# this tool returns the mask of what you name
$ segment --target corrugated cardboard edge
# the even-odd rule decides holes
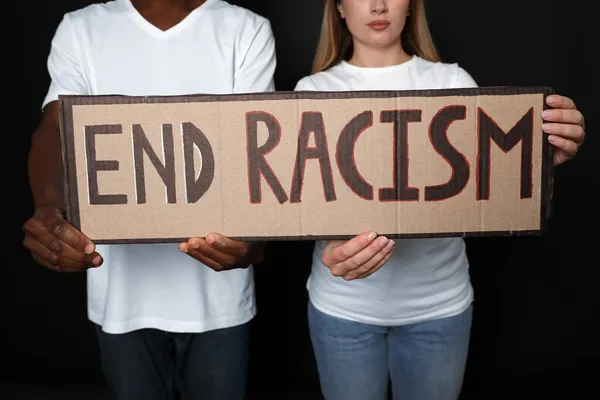
[[[65,96],[59,96],[59,114],[60,134],[64,175],[63,178],[63,190],[66,216],[64,217],[75,227],[81,230],[79,207],[78,191],[75,167],[74,134],[72,102],[65,100]]]
[[[540,231],[541,234],[547,234],[550,229],[550,221],[552,217],[552,203],[554,191],[554,147],[546,139],[543,142],[542,154],[543,158],[542,165],[542,187]],[[546,98],[550,95],[555,94],[555,90],[552,88],[547,88],[544,92],[544,105],[543,110],[550,109],[550,108],[546,103]]]
[[[196,94],[173,96],[139,96],[105,95],[90,96],[82,95],[59,95],[61,138],[65,171],[64,188],[67,219],[76,228],[81,229],[78,192],[75,165],[73,115],[73,106],[99,104],[111,105],[128,104],[186,103],[190,102],[241,101],[320,99],[416,97],[479,96],[490,95],[494,96],[528,94],[543,94],[544,110],[549,108],[545,101],[548,96],[555,93],[554,88],[543,86],[522,87],[500,86],[488,87],[393,91],[358,91],[346,92],[332,91],[328,92],[310,91],[284,91],[260,93],[226,94],[217,95],[209,94]],[[543,143],[541,210],[539,230],[479,232],[454,232],[419,234],[396,234],[378,233],[392,239],[407,238],[514,236],[542,235],[547,233],[552,215],[552,202],[554,183],[553,148],[545,139]],[[235,240],[248,241],[274,241],[351,239],[353,235],[326,235],[239,237],[230,237]],[[190,238],[144,238],[139,239],[93,240],[97,244],[121,244],[166,243],[186,241]]]

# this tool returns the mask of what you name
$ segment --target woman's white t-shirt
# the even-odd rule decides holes
[[[473,291],[470,282],[469,269],[464,240],[460,238],[436,238],[432,239],[397,239],[394,254],[384,266],[367,278],[350,281],[332,275],[330,269],[322,264],[321,260],[326,241],[318,241],[315,246],[311,273],[307,284],[310,300],[317,309],[329,315],[364,323],[390,326],[408,324],[455,315],[465,310],[473,300]],[[298,82],[295,91],[352,91],[375,90],[414,90],[477,87],[476,83],[466,71],[456,64],[436,63],[415,56],[406,62],[398,65],[379,68],[365,68],[342,62],[326,71],[305,77]]]

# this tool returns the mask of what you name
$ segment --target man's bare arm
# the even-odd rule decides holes
[[[48,104],[44,109],[41,122],[32,137],[32,141],[28,159],[29,177],[29,181],[33,197],[35,209],[42,207],[55,207],[64,213],[65,207],[63,189],[62,185],[63,179],[63,163],[62,159],[58,103],[55,101]]]
[[[29,180],[35,207],[34,215],[24,224],[25,239],[22,244],[31,252],[34,259],[38,264],[59,272],[77,272],[101,265],[103,260],[99,254],[95,252],[95,246],[91,240],[64,219],[65,204],[63,190],[63,165],[60,134],[59,114],[57,102],[52,102],[45,107],[40,125],[33,135],[28,161],[29,173]]]

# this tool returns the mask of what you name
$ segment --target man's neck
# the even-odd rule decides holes
[[[202,5],[206,0],[131,0],[134,7],[139,10],[160,9],[183,9],[191,11]]]
[[[206,0],[131,0],[133,6],[147,21],[162,31],[166,31],[183,21],[192,11],[204,4]]]

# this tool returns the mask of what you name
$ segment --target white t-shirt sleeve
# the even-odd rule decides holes
[[[275,42],[270,23],[265,19],[260,19],[260,24],[257,29],[253,24],[257,21],[248,22],[244,27],[240,35],[240,46],[242,55],[242,59],[236,71],[234,82],[234,93],[270,92],[275,90],[274,79],[274,75],[276,64]]]
[[[299,80],[294,89],[294,91],[318,91],[318,89],[310,77],[310,75]]]
[[[57,100],[59,95],[81,94],[82,95],[89,94],[89,92],[84,73],[78,60],[81,59],[79,50],[76,43],[76,33],[73,29],[73,25],[68,14],[63,17],[63,18],[56,31],[51,43],[50,53],[47,62],[47,66],[51,81],[50,86],[42,105],[42,108],[51,102]]]
[[[453,88],[475,88],[479,86],[477,84],[471,75],[465,70],[461,67],[455,64],[455,70]]]

